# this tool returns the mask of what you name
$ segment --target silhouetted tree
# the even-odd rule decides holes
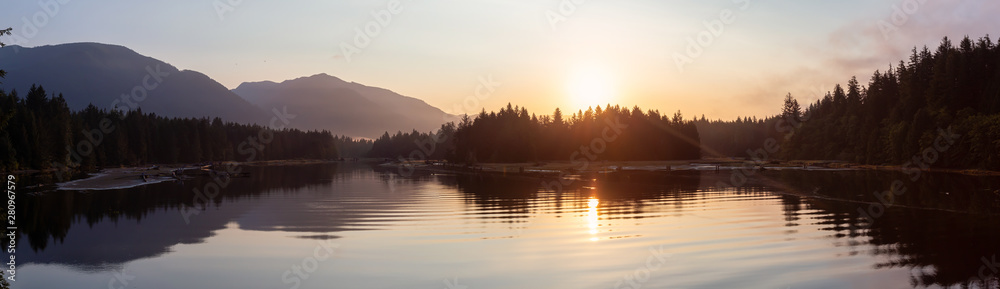
[[[884,72],[875,71],[865,88],[853,77],[849,79],[846,94],[838,84],[832,94],[832,100],[825,98],[811,105],[805,112],[812,117],[789,142],[792,146],[784,152],[787,157],[802,159],[836,159],[871,164],[887,164],[902,165],[916,157],[924,163],[938,167],[1000,169],[1000,68],[1000,50],[987,35],[977,41],[965,37],[956,48],[946,36],[933,54],[926,46],[920,50],[914,48],[908,62],[902,62]],[[934,142],[950,140],[938,138],[944,134],[961,136],[949,143]],[[931,158],[932,154],[924,156],[926,149],[933,149],[940,156]]]
[[[167,118],[144,113],[139,109],[134,111],[102,110],[91,105],[79,112],[70,112],[63,95],[49,96],[42,86],[32,86],[25,98],[19,98],[15,90],[9,94],[0,92],[0,169],[7,170],[25,169],[76,168],[87,170],[108,166],[187,162],[220,161],[228,160],[243,161],[290,159],[333,159],[339,156],[333,135],[328,131],[302,131],[294,129],[274,130],[257,125],[225,123],[220,118]]]
[[[8,28],[6,29],[0,30],[0,36],[7,35],[11,35],[12,28]],[[0,69],[0,78],[1,78],[5,77],[6,73],[7,72],[2,69]],[[2,47],[7,46],[1,40],[0,43],[0,47]]]

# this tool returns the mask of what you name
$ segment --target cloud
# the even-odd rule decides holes
[[[939,44],[943,37],[949,37],[954,45],[965,36],[975,39],[985,36],[993,29],[1000,26],[1000,1],[969,1],[947,0],[930,1],[924,0],[901,0],[889,5],[889,12],[876,19],[861,19],[843,27],[831,34],[828,42],[830,49],[825,52],[832,56],[827,63],[846,72],[864,69],[872,70],[885,67],[906,58],[914,47],[919,48],[926,45],[932,50]]]
[[[802,55],[810,55],[818,58],[793,60],[801,63],[798,68],[772,74],[762,78],[767,80],[743,97],[755,103],[777,103],[789,91],[804,104],[813,102],[839,83],[843,85],[854,75],[862,84],[866,84],[874,70],[884,71],[907,59],[914,47],[928,46],[932,52],[946,35],[955,46],[967,35],[974,40],[985,36],[1000,25],[1000,1],[918,0],[900,0],[886,3],[885,12],[880,17],[855,19],[822,37],[816,43],[801,45]],[[894,29],[880,29],[880,24],[892,24]],[[915,10],[913,4],[921,2]]]

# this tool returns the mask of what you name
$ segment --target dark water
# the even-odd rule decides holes
[[[1000,179],[949,174],[924,174],[914,181],[902,173],[851,171],[767,171],[751,177],[742,187],[721,186],[733,179],[729,172],[693,172],[608,174],[572,182],[562,191],[543,190],[542,180],[524,177],[476,176],[421,173],[405,177],[393,170],[358,164],[319,165],[251,168],[252,178],[233,179],[213,198],[203,198],[207,181],[165,183],[130,189],[88,192],[57,192],[21,198],[17,280],[14,288],[640,288],[997,288],[1000,250]],[[878,198],[872,192],[889,190],[896,179],[906,192]]]

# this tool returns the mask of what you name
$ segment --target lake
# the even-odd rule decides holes
[[[83,192],[61,191],[22,197],[19,205],[18,272],[13,288],[631,288],[961,288],[998,288],[1000,239],[1000,178],[926,172],[918,177],[890,171],[774,170],[757,173],[735,188],[731,171],[691,171],[610,173],[568,181],[562,190],[546,190],[542,179],[521,176],[445,174],[419,171],[401,175],[397,169],[354,163],[245,168],[251,176],[220,184],[205,179],[156,184],[128,189]]]

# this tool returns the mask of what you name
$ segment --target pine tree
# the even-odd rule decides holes
[[[785,97],[781,115],[787,120],[792,121],[799,122],[801,118],[801,108],[796,99],[794,99],[790,92]]]
[[[8,28],[6,29],[0,30],[0,36],[7,35],[11,35],[12,28]],[[0,70],[0,78],[4,78],[7,72],[1,69]],[[0,47],[4,47],[7,45],[0,41]]]

